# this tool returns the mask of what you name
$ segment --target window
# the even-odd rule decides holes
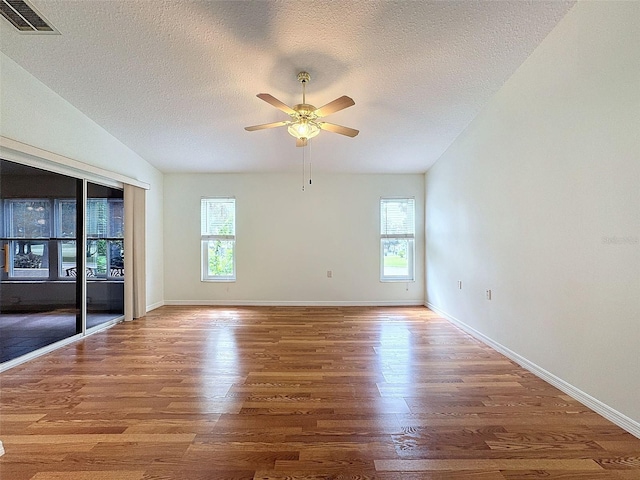
[[[6,230],[10,239],[9,278],[49,278],[49,247],[51,235],[51,202],[46,199],[12,199],[5,202],[7,224]]]
[[[9,259],[8,277],[12,279],[50,279],[69,279],[77,276],[76,199],[9,199],[4,202],[5,229],[8,233]],[[115,198],[93,198],[87,200],[87,247],[86,268],[87,276],[99,279],[113,279],[124,275],[124,258],[123,251],[124,243],[123,200]]]
[[[71,272],[76,272],[76,255],[77,251],[76,238],[76,200],[63,199],[65,200],[56,199],[54,203],[55,205],[54,215],[55,225],[55,235],[58,239],[58,277],[68,277],[72,275]]]
[[[8,276],[12,279],[54,279],[65,276],[65,270],[76,267],[76,201],[67,199],[10,199],[5,202],[5,213],[10,249]]]
[[[87,211],[86,220],[87,238],[86,267],[87,275],[99,279],[110,279],[114,277],[124,277],[124,204],[121,198],[92,197],[87,199]],[[100,191],[109,187],[95,186]]]
[[[381,235],[381,281],[414,281],[414,276],[415,205],[415,200],[411,198],[381,198],[380,203]]]
[[[202,198],[201,203],[201,219],[202,281],[235,281],[236,277],[235,264],[235,198]]]

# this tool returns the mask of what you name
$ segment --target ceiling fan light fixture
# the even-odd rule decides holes
[[[314,122],[303,118],[289,125],[288,130],[289,134],[298,139],[310,139],[318,135],[320,131],[320,127]]]

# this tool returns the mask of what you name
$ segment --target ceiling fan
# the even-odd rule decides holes
[[[290,116],[291,120],[245,127],[246,131],[253,131],[278,127],[287,126],[289,134],[296,138],[296,147],[305,147],[309,140],[319,134],[321,129],[351,137],[358,135],[359,131],[355,129],[318,120],[336,112],[355,105],[354,100],[347,96],[340,97],[319,108],[306,103],[305,86],[310,80],[310,74],[306,72],[300,72],[297,76],[298,81],[302,84],[302,103],[291,108],[268,93],[259,93],[257,97],[282,111]]]

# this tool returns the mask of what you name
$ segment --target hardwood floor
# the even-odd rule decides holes
[[[529,480],[533,479],[640,480],[640,441],[424,308],[285,308],[163,307],[132,323],[122,324],[0,375],[0,437],[7,453],[0,458],[0,476],[2,480],[321,479]]]

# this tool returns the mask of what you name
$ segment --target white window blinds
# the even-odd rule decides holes
[[[381,234],[382,238],[413,238],[415,234],[415,200],[412,198],[383,198],[380,205],[381,211]]]
[[[201,234],[203,237],[208,236],[219,238],[228,238],[230,239],[235,237],[235,198],[207,198],[202,200],[201,205]]]

